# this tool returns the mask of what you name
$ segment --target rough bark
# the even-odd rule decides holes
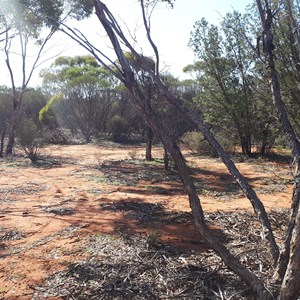
[[[286,257],[283,256],[284,262],[279,266],[283,267],[282,272],[285,271],[282,283],[282,287],[280,293],[279,300],[290,300],[299,299],[300,293],[300,287],[299,283],[300,273],[300,211],[298,206],[297,213],[292,218],[293,228],[292,233],[288,235],[288,239],[285,246],[284,253]],[[299,186],[294,190],[293,198],[298,198],[299,200],[300,194],[300,187],[299,189],[300,184],[299,179],[295,185]],[[300,174],[299,168],[298,171],[298,178],[300,179]],[[283,276],[280,274],[280,278]],[[289,249],[289,251],[286,250]]]
[[[299,64],[300,56],[300,41],[299,26],[296,19],[295,19],[292,8],[291,1],[292,0],[285,0],[286,10],[287,8],[288,16],[290,21],[291,27],[292,27],[295,39],[295,43],[297,47],[298,53],[298,62]]]
[[[166,148],[164,146],[164,151],[163,156],[164,166],[165,170],[169,170],[170,168],[170,160],[168,152]]]
[[[12,155],[13,151],[13,149],[15,141],[15,129],[14,131],[13,126],[11,126],[11,128],[9,132],[7,145],[6,146],[5,155],[7,156]]]

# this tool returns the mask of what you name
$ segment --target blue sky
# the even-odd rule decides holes
[[[223,15],[234,9],[244,12],[246,5],[251,3],[253,0],[176,0],[174,9],[168,9],[165,5],[158,7],[153,15],[152,26],[152,35],[154,40],[158,47],[161,58],[161,68],[168,71],[174,75],[181,78],[186,77],[181,70],[188,64],[193,63],[194,59],[194,54],[187,46],[193,26],[196,21],[204,17],[211,23],[217,24]],[[140,12],[140,8],[137,0],[102,0],[118,20],[124,31],[129,31],[137,37],[136,49],[145,54],[151,56],[152,54],[145,40],[145,34],[141,25]],[[86,20],[75,25],[102,50],[110,55],[113,53],[105,40],[105,35],[97,18],[94,15],[90,20]],[[50,58],[56,55],[64,55],[69,56],[86,54],[83,49],[67,38],[63,35],[57,35],[50,43],[44,59]],[[41,81],[39,74],[40,68],[35,73],[30,84],[32,86],[40,85]],[[3,73],[0,84],[5,84],[9,85],[8,75]],[[41,67],[48,67],[54,60],[54,57],[44,63]],[[1,65],[5,64],[3,55],[0,52]],[[13,68],[19,68],[17,62]],[[19,71],[15,69],[16,75]],[[30,52],[33,53],[34,49]]]

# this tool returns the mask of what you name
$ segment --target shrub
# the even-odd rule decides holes
[[[193,151],[200,155],[208,155],[213,157],[217,157],[217,153],[213,150],[200,132],[197,132],[193,131],[195,132],[190,132],[186,133],[182,139],[183,143],[189,148]]]
[[[23,150],[32,163],[36,163],[38,159],[39,153],[39,151],[42,145],[40,137],[40,132],[38,129],[37,125],[30,119],[25,119],[20,122],[20,124],[17,133],[17,140],[18,144]]]
[[[108,124],[108,128],[112,136],[113,141],[118,142],[120,142],[124,140],[128,136],[130,132],[129,125],[128,121],[124,118],[120,116],[117,115],[112,117]]]
[[[64,145],[70,144],[69,138],[68,137],[64,131],[59,127],[55,129],[44,129],[43,132],[43,140],[47,143],[53,144]]]

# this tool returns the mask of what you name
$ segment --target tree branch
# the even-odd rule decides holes
[[[141,0],[141,6],[143,19],[144,25],[147,35],[148,40],[155,54],[156,59],[155,70],[156,75],[159,75],[159,54],[158,49],[153,40],[151,36],[150,27],[150,21],[148,22],[146,18],[146,16],[144,4],[144,0]]]

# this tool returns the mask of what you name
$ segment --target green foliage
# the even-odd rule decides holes
[[[283,1],[280,5],[280,10],[277,11],[276,16],[273,21],[274,33],[274,43],[276,46],[275,50],[276,60],[276,65],[281,85],[282,95],[288,112],[290,117],[290,120],[298,134],[300,133],[300,58],[300,50],[298,42],[299,34],[299,30],[292,25],[291,17],[298,21],[300,17],[299,4],[295,3],[295,1],[290,1],[293,15],[291,16],[287,7],[287,1]],[[273,4],[275,7],[276,3]]]
[[[63,94],[60,94],[53,96],[49,101],[39,112],[39,121],[44,125],[52,129],[57,127],[56,117],[55,116],[52,109],[54,105],[63,99]]]
[[[50,27],[55,28],[59,26],[61,21],[65,19],[67,15],[79,20],[87,17],[93,12],[93,5],[92,1],[86,0],[75,1],[53,0],[49,1],[45,0],[1,0],[0,15],[3,21],[2,24],[11,25],[22,30],[22,31],[26,30],[34,36],[37,37],[43,27]]]
[[[56,89],[61,91],[67,85],[73,87],[77,85],[82,83],[97,84],[101,84],[102,89],[110,88],[114,81],[113,77],[109,74],[107,70],[98,63],[95,58],[89,55],[84,56],[66,57],[64,56],[58,57],[49,69],[45,69],[40,73],[43,78],[43,82],[46,87],[48,86],[52,91]]]
[[[44,93],[45,92],[40,89],[29,88],[25,90],[22,105],[22,113],[27,119],[31,119],[38,125],[40,125],[39,116],[39,112],[46,104],[48,100],[48,95]]]
[[[12,101],[11,96],[8,89],[4,87],[0,87],[0,132],[1,132],[7,127],[8,121],[10,117],[12,110],[11,99]]]
[[[4,142],[5,137],[7,133],[8,126],[12,111],[12,107],[11,103],[12,101],[11,96],[8,89],[5,87],[0,87],[0,157],[2,157],[3,156]]]
[[[69,129],[74,136],[78,132],[82,134],[86,142],[90,142],[92,137],[99,131],[105,127],[107,118],[114,99],[114,93],[111,92],[115,85],[115,81],[109,73],[102,67],[98,63],[92,56],[76,56],[74,57],[58,57],[49,69],[42,71],[44,86],[49,90],[60,95],[60,101],[53,100],[55,103],[50,102],[40,113],[40,120],[49,125],[54,124],[54,119],[60,125]]]

